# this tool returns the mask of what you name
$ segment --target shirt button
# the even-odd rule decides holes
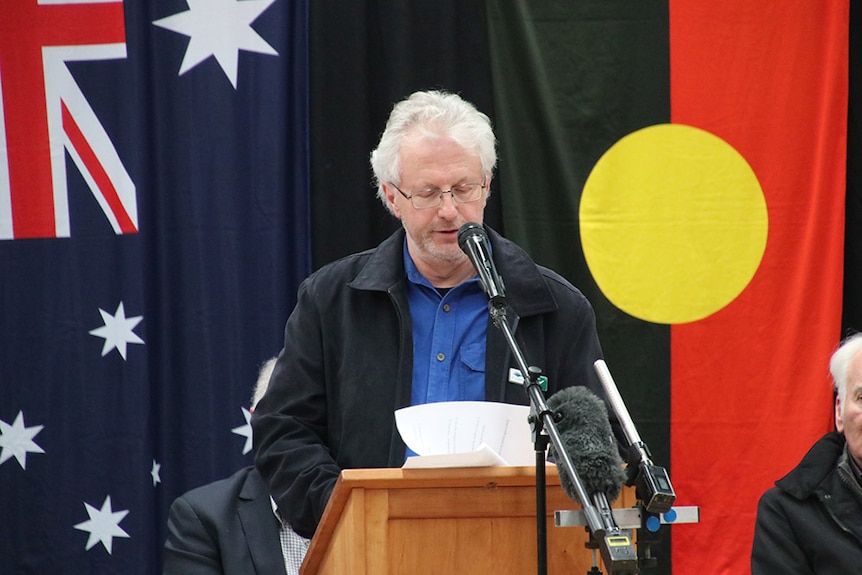
[[[449,312],[450,310],[451,309],[449,304],[444,304],[442,308],[444,312]]]
[[[437,357],[437,360],[442,362],[443,361],[445,360],[445,354],[441,353],[438,353],[436,357]]]

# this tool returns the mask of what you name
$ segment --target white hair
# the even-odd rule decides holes
[[[414,93],[393,107],[377,148],[371,153],[370,160],[377,188],[377,196],[386,207],[391,210],[383,190],[383,183],[400,183],[400,149],[406,135],[415,127],[422,130],[423,135],[449,138],[468,150],[475,151],[480,160],[484,179],[490,180],[497,163],[496,141],[489,118],[474,106],[457,95],[441,91],[423,91]]]
[[[272,357],[264,362],[260,369],[257,381],[253,392],[251,405],[254,409],[267,390],[277,357]]]
[[[851,361],[862,351],[862,333],[858,333],[844,339],[839,347],[833,354],[830,360],[830,372],[832,376],[834,384],[834,388],[841,403],[841,416],[843,417],[846,390],[850,374]]]

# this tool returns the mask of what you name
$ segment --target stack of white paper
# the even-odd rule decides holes
[[[501,402],[440,402],[413,406],[397,410],[395,414],[397,428],[407,446],[419,456],[407,458],[403,468],[477,467],[501,465],[525,466],[534,465],[535,457],[530,425],[528,421],[529,407],[502,403]]]

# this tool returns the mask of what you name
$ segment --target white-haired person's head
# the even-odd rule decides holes
[[[862,333],[858,333],[844,339],[837,350],[833,354],[830,361],[830,372],[832,376],[836,397],[840,411],[837,415],[843,417],[845,405],[848,382],[851,376],[851,369],[853,361],[862,349]]]
[[[398,185],[401,179],[401,147],[406,137],[418,130],[422,137],[449,139],[478,156],[481,164],[482,174],[486,181],[490,181],[497,163],[496,140],[489,118],[471,103],[452,93],[432,90],[416,92],[393,107],[377,148],[371,153],[370,160],[378,190],[376,195],[391,213],[392,209],[387,201],[383,184],[389,182]]]

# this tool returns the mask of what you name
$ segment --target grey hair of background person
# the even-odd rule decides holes
[[[256,407],[257,404],[267,391],[275,363],[277,358],[273,357],[264,362],[260,369],[257,381],[254,388],[251,404],[252,409]]]
[[[377,148],[371,153],[370,160],[374,175],[378,198],[391,211],[383,189],[383,182],[400,183],[400,150],[403,139],[414,126],[423,128],[427,135],[445,135],[466,149],[475,150],[480,159],[484,178],[489,181],[497,164],[496,140],[489,118],[471,103],[464,100],[458,95],[442,91],[425,91],[414,93],[393,107]]]
[[[844,339],[839,347],[832,356],[830,362],[830,372],[832,376],[836,393],[841,402],[841,415],[843,415],[847,385],[850,369],[850,363],[862,349],[862,333],[858,333]]]

